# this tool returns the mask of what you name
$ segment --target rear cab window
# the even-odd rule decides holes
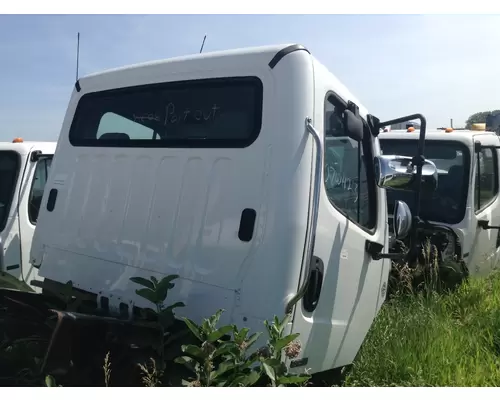
[[[80,99],[70,131],[69,137],[70,143],[74,146],[122,147],[231,147],[240,148],[247,147],[255,141],[261,129],[263,92],[262,82],[257,77],[235,77],[156,84],[126,88],[86,94]]]
[[[18,153],[13,151],[0,151],[0,232],[4,232],[13,200],[20,168],[20,158]]]

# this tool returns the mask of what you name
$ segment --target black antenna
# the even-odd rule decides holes
[[[76,66],[76,80],[78,80],[79,76],[79,54],[80,38],[80,34],[78,31],[77,38],[77,49]]]
[[[200,49],[200,53],[202,53],[204,46],[207,35],[205,34],[202,44],[201,48]]]

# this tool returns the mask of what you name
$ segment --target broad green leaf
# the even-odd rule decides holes
[[[244,383],[245,386],[253,386],[259,380],[261,376],[261,372],[256,370],[252,370],[249,374],[246,375]]]
[[[199,328],[198,325],[188,318],[184,318],[184,321],[187,326],[191,332],[195,335],[195,337],[201,341],[203,341],[203,339]]]
[[[175,285],[170,282],[172,281],[179,277],[178,275],[168,275],[161,279],[159,283],[157,284],[155,289],[158,300],[159,301],[163,302],[167,298],[168,290],[172,289]]]
[[[156,304],[157,300],[156,293],[150,289],[144,288],[142,289],[138,289],[136,290],[136,294],[153,303]]]
[[[270,366],[275,370],[279,369],[282,363],[281,361],[277,359],[270,358],[268,359],[263,360],[263,362]]]
[[[208,319],[204,319],[202,323],[201,328],[205,336],[212,332],[213,329],[212,328]]]
[[[259,332],[257,333],[255,333],[250,336],[247,341],[247,348],[254,344],[258,339],[261,335],[263,333]]]
[[[251,354],[251,355],[247,357],[247,362],[251,364],[252,364],[260,359],[259,353],[260,352],[256,351]]]
[[[279,384],[287,385],[292,384],[301,384],[307,382],[310,378],[310,376],[300,375],[293,375],[289,376],[280,376],[277,382]]]
[[[215,378],[219,377],[227,372],[235,369],[236,367],[233,362],[230,361],[226,361],[218,365],[217,369],[213,371],[212,372],[212,379]]]
[[[157,286],[158,282],[157,278],[153,276],[152,275],[150,279],[154,286],[155,287]]]
[[[214,353],[214,357],[218,357],[218,356],[237,353],[239,352],[239,348],[237,344],[233,342],[229,341],[225,342],[218,346],[217,347],[216,351]]]
[[[193,345],[183,345],[182,347],[182,351],[187,354],[194,357],[204,360],[207,356],[200,347]]]
[[[178,357],[174,359],[174,361],[175,363],[183,365],[187,367],[191,372],[196,373],[196,361],[186,356],[181,356],[183,357]]]
[[[134,277],[130,278],[131,281],[142,286],[144,286],[150,289],[154,290],[154,284],[150,280],[140,277]]]
[[[291,314],[287,314],[279,324],[279,329],[280,333],[282,333],[286,325],[290,322],[291,318]]]
[[[175,363],[182,364],[186,364],[191,362],[194,361],[191,357],[187,356],[179,356],[181,357],[176,357],[174,360]]]
[[[286,346],[297,338],[299,335],[300,334],[296,333],[284,337],[276,341],[275,345],[275,349],[276,351],[280,351]]]
[[[176,308],[185,307],[185,304],[182,302],[177,302],[165,308],[165,311],[172,311]]]
[[[240,344],[245,340],[249,332],[249,328],[242,328],[238,333],[236,326],[234,326],[235,334],[234,338],[237,343]]]
[[[268,364],[268,360],[264,360],[262,364],[264,371],[271,380],[273,382],[277,381],[276,380],[276,375],[274,370],[273,367]]]
[[[222,314],[225,310],[221,309],[219,309],[215,314],[210,317],[209,318],[209,325],[213,328],[211,329],[215,329],[215,327],[219,321]]]
[[[215,331],[209,334],[207,338],[207,341],[212,342],[219,340],[221,337],[227,334],[233,330],[233,326],[232,325],[228,325],[222,327]]]
[[[51,375],[47,375],[45,378],[45,383],[47,387],[57,387],[55,379]]]
[[[273,369],[274,373],[276,376],[280,376],[286,374],[287,370],[287,368],[285,364],[278,359],[272,358],[268,358],[270,359],[266,359],[262,360],[262,363],[269,366],[269,367]]]
[[[245,379],[246,375],[239,373],[236,375],[229,379],[228,386],[231,387],[237,387],[246,386],[244,380],[245,382]]]
[[[247,387],[252,386],[258,381],[261,376],[261,372],[256,370],[253,370],[248,373],[244,374],[239,374],[233,379],[231,381],[229,386],[234,387],[243,386]]]

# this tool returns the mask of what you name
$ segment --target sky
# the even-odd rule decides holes
[[[463,126],[468,116],[476,112],[500,109],[500,54],[497,50],[500,37],[500,15],[458,15],[452,16],[432,15],[61,15],[0,15],[0,141],[9,141],[18,136],[28,140],[57,140],[75,80],[76,68],[76,36],[80,31],[80,76],[130,64],[190,54],[199,52],[203,36],[207,34],[204,52],[260,45],[298,43],[305,45],[319,61],[341,80],[372,114],[384,120],[416,113],[424,113],[430,127],[448,126],[452,117],[455,127]]]

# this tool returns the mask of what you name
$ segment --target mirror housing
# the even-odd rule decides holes
[[[374,157],[375,177],[377,185],[382,188],[396,190],[414,190],[414,186],[416,182],[417,167],[414,164],[413,157],[392,155],[387,155]],[[438,183],[438,174],[436,165],[432,161],[425,159],[422,168],[421,186],[424,191],[430,192],[436,190]]]
[[[411,229],[412,225],[412,215],[409,206],[405,202],[398,200],[395,204],[394,210],[393,221],[393,229],[394,235],[396,239],[404,239],[409,233]]]
[[[360,117],[355,115],[351,110],[347,109],[343,111],[344,126],[346,131],[346,135],[350,138],[357,141],[361,141],[364,135],[363,122]]]

